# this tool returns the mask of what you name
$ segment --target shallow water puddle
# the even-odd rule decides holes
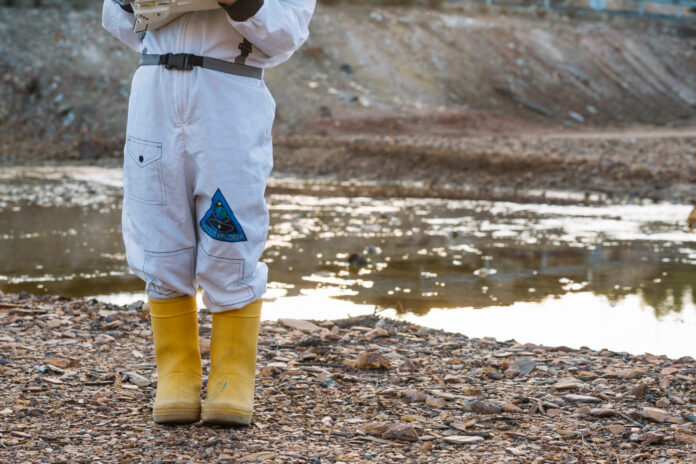
[[[684,205],[621,205],[600,207],[535,205],[496,202],[431,199],[350,198],[270,194],[271,228],[264,258],[272,271],[263,316],[325,319],[377,313],[478,337],[488,336],[549,345],[585,346],[640,353],[645,351],[673,356],[696,355],[696,236],[683,225],[691,207]],[[120,233],[119,171],[83,168],[67,170],[6,170],[0,174],[0,290],[7,292],[25,291],[79,297],[92,297],[124,304],[143,298],[141,282],[127,271]]]

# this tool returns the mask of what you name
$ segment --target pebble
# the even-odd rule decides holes
[[[523,413],[524,411],[516,405],[511,403],[502,403],[501,405],[501,409],[503,412],[510,413]]]
[[[445,442],[456,444],[469,444],[481,442],[485,440],[484,437],[478,436],[448,436],[444,438]]]
[[[363,433],[374,436],[381,436],[385,432],[387,428],[387,424],[384,422],[367,422],[369,423],[362,424],[359,428]]]
[[[111,336],[107,334],[98,334],[94,339],[94,344],[97,345],[103,344],[107,344],[111,343],[115,341],[114,337]]]
[[[481,401],[473,401],[471,404],[471,411],[478,414],[501,414],[501,408],[493,404]]]
[[[395,424],[390,424],[382,435],[382,438],[389,440],[405,441],[410,442],[414,442],[418,441],[418,436],[415,429],[412,424],[406,423],[393,423]]]
[[[600,402],[600,399],[596,397],[586,395],[572,394],[568,394],[564,396],[564,398],[570,401],[584,403],[593,403]]]
[[[610,417],[615,415],[615,411],[611,409],[607,408],[594,408],[590,410],[590,415],[596,417]]]
[[[414,389],[409,388],[403,391],[402,395],[405,401],[409,403],[414,402],[425,402],[428,396],[424,392]]]
[[[626,432],[626,428],[622,425],[618,424],[615,424],[611,425],[607,425],[606,430],[610,433],[614,435],[622,435]]]
[[[662,409],[649,407],[645,407],[642,411],[642,417],[646,418],[659,423],[666,422],[670,418],[670,414],[666,411]]]
[[[681,432],[677,431],[674,435],[674,438],[676,442],[689,444],[692,445],[696,445],[696,436]]]
[[[584,387],[585,383],[576,378],[572,377],[563,377],[558,380],[554,386],[554,389],[558,390],[562,390],[577,389]]]
[[[534,370],[536,366],[536,362],[530,358],[524,357],[516,360],[509,366],[509,368],[518,371],[520,375],[526,375],[530,373]]]
[[[664,408],[668,407],[671,403],[670,400],[664,397],[656,401],[655,406],[658,408]]]
[[[391,369],[391,364],[388,358],[381,354],[374,352],[364,352],[359,355],[355,365],[357,369]]]
[[[138,374],[134,372],[126,372],[125,374],[129,382],[140,387],[145,387],[150,385],[151,381],[143,376]]]
[[[445,399],[428,396],[426,399],[426,405],[427,405],[433,408],[440,409],[444,409],[448,403],[444,400]]]
[[[645,383],[640,383],[635,386],[631,389],[630,394],[638,398],[644,398],[648,392],[649,390],[648,385],[644,384]]]
[[[322,330],[322,328],[311,322],[306,320],[286,318],[278,319],[278,323],[282,326],[288,328],[301,331],[307,333],[317,332]]]

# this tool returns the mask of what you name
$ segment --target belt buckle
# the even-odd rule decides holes
[[[182,53],[175,54],[169,53],[165,55],[166,61],[163,63],[166,69],[169,70],[175,69],[176,70],[192,70],[193,66],[190,59],[194,55]]]

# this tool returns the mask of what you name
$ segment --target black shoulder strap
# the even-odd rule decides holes
[[[241,64],[245,64],[247,58],[252,51],[252,45],[245,37],[241,43],[240,43],[238,47],[241,51],[239,56],[235,58],[235,63]]]

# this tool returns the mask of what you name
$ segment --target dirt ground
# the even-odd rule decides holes
[[[156,381],[147,308],[140,303],[119,307],[96,302],[21,295],[0,295],[0,461],[21,463],[132,462],[224,462],[331,463],[381,462],[446,463],[696,463],[696,362],[690,357],[674,360],[656,356],[548,347],[465,337],[372,317],[317,323],[292,320],[261,324],[255,415],[250,428],[223,428],[197,424],[182,426],[157,426],[149,419]],[[210,315],[200,314],[200,328],[205,378],[208,367]]]
[[[640,199],[686,203],[696,202],[696,130],[630,129],[619,131],[567,132],[530,127],[525,123],[515,125],[515,120],[495,121],[505,127],[503,134],[474,135],[445,135],[448,130],[455,129],[462,117],[449,115],[441,119],[390,119],[384,126],[391,126],[381,134],[357,132],[370,121],[350,121],[335,128],[324,127],[276,137],[275,170],[279,173],[344,181],[359,179],[389,184],[410,183],[419,187],[403,190],[403,194],[421,196],[496,199],[523,201],[549,201],[551,192],[565,191],[577,192],[599,201],[620,201]],[[415,135],[410,126],[420,126],[420,135]]]

